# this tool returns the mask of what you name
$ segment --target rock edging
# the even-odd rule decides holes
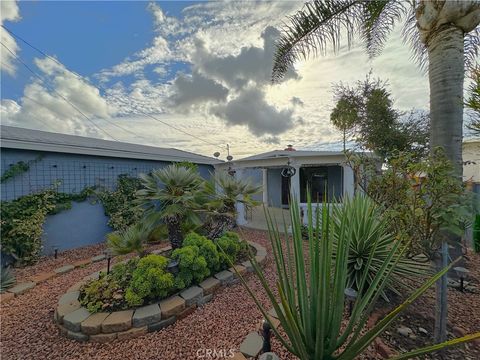
[[[54,319],[62,335],[77,341],[108,342],[118,339],[128,339],[143,335],[147,333],[160,330],[189,315],[198,307],[203,305],[211,300],[216,292],[221,288],[238,282],[237,272],[241,275],[253,272],[253,266],[244,263],[238,264],[231,268],[220,272],[204,280],[200,284],[192,286],[156,303],[133,309],[111,312],[107,312],[91,314],[87,309],[81,306],[78,300],[79,290],[84,283],[91,279],[98,277],[99,272],[88,275],[84,279],[70,287],[65,294],[61,296],[54,314]],[[261,265],[265,264],[267,252],[263,246],[253,242],[248,242],[250,246],[256,249],[256,260]]]

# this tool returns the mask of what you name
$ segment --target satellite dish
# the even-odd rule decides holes
[[[216,158],[218,158],[220,156],[220,152],[216,152],[212,155]]]
[[[233,156],[229,155],[227,157],[228,162],[229,161],[233,160]]]

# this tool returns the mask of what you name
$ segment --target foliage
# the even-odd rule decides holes
[[[219,248],[220,262],[222,269],[229,268],[231,265],[236,263],[238,258],[245,257],[248,255],[248,244],[240,239],[237,233],[233,232],[226,232],[224,235],[216,240],[216,244]]]
[[[104,273],[101,273],[99,279],[92,280],[82,287],[79,299],[80,304],[85,307],[86,307],[89,312],[93,313],[101,311],[114,311],[126,308],[123,289],[118,283],[118,282],[112,279]]]
[[[478,213],[475,217],[475,219],[473,229],[473,243],[475,252],[480,253],[480,216]]]
[[[341,84],[337,85],[334,90],[337,103],[330,116],[332,123],[344,133],[344,142],[347,133],[354,136],[357,143],[366,149],[374,151],[384,158],[396,151],[415,151],[421,155],[427,152],[429,135],[428,117],[412,111],[409,115],[401,112],[393,108],[393,100],[390,93],[387,89],[387,84],[379,79],[371,79],[370,73],[364,81],[359,81],[352,87]]]
[[[414,155],[407,153],[400,153],[389,161],[387,169],[380,175],[374,176],[365,189],[370,196],[385,209],[386,216],[390,218],[395,233],[404,237],[404,241],[411,242],[411,251],[416,252],[422,252],[431,259],[439,246],[442,234],[447,232],[462,236],[465,228],[471,221],[472,205],[471,193],[466,190],[460,179],[453,176],[453,166],[446,158],[441,148],[435,150],[433,154],[419,161]]]
[[[143,213],[142,209],[134,204],[136,191],[140,190],[142,187],[141,182],[138,178],[130,177],[124,174],[118,176],[116,189],[113,191],[103,190],[96,193],[104,208],[105,213],[109,218],[108,225],[115,230],[120,231],[126,230],[130,226],[139,221]]]
[[[91,188],[87,188],[78,194],[70,194],[60,193],[56,191],[56,186],[38,193],[26,195],[15,200],[2,202],[1,213],[1,242],[2,252],[13,256],[19,265],[31,264],[37,260],[42,250],[42,243],[43,225],[47,215],[55,214],[63,210],[71,208],[73,201],[84,201],[92,192]]]
[[[208,269],[212,272],[217,271],[220,266],[220,258],[219,253],[216,246],[213,241],[210,240],[205,237],[191,231],[186,237],[183,242],[183,246],[194,246],[198,247],[200,256],[204,257],[207,263]]]
[[[182,289],[187,287],[194,283],[198,283],[200,282],[210,275],[209,265],[205,257],[201,255],[200,250],[197,246],[191,245],[185,245],[173,251],[172,258],[178,261],[179,271],[175,280],[177,289]]]
[[[205,182],[205,190],[208,195],[208,201],[205,205],[210,218],[207,220],[208,238],[215,239],[222,235],[224,231],[233,229],[237,213],[235,206],[237,202],[241,203],[248,207],[258,205],[258,202],[254,201],[252,196],[261,191],[261,186],[254,185],[249,179],[243,179],[234,177],[223,171],[217,171],[212,176],[211,181]]]
[[[389,254],[395,243],[399,241],[391,231],[387,218],[381,212],[381,208],[369,198],[358,194],[352,199],[345,198],[342,207],[334,207],[333,233],[334,243],[333,253],[336,254],[337,242],[343,231],[350,234],[347,271],[347,283],[348,287],[358,291],[365,273],[366,275],[365,285],[367,289],[384,263],[390,261],[389,267],[393,265],[393,259],[389,259]],[[386,285],[385,291],[381,292],[382,297],[388,301],[386,289],[400,295],[399,289],[409,288],[401,281],[405,278],[415,278],[429,273],[429,264],[421,262],[417,259],[400,258],[396,260],[396,265]]]
[[[146,213],[153,216],[158,215],[158,220],[166,223],[168,229],[169,239],[174,249],[179,248],[182,244],[184,235],[182,229],[182,223],[188,223],[198,225],[200,222],[198,211],[203,200],[202,185],[202,179],[195,170],[181,166],[170,165],[166,167],[152,171],[151,175],[141,174],[140,176],[142,184],[144,188],[137,191],[138,202],[145,209]]]
[[[180,161],[182,162],[177,162],[173,164],[178,167],[182,167],[193,170],[197,172],[198,170],[198,164],[193,163],[188,161]]]
[[[4,171],[0,178],[0,183],[4,183],[10,179],[14,178],[19,175],[20,175],[29,171],[30,167],[30,165],[40,160],[41,160],[41,156],[38,157],[32,160],[26,161],[28,162],[20,161],[11,165],[8,169]]]
[[[4,292],[15,284],[16,280],[14,275],[10,268],[6,267],[1,267],[0,272],[1,270],[0,279],[0,293]]]
[[[399,241],[393,244],[386,258],[367,286],[367,273],[360,279],[358,295],[352,307],[352,312],[347,320],[344,316],[346,296],[345,292],[348,282],[348,258],[354,227],[344,228],[336,237],[336,245],[334,254],[332,225],[336,223],[347,224],[352,210],[343,211],[333,204],[333,213],[325,202],[315,216],[309,196],[307,213],[309,234],[307,246],[302,238],[301,229],[302,223],[298,206],[290,206],[293,235],[285,234],[283,240],[278,229],[274,227],[270,216],[267,216],[270,236],[278,277],[275,289],[270,286],[255,258],[251,257],[254,270],[278,316],[282,333],[273,325],[272,330],[287,350],[302,360],[353,359],[362,353],[401,313],[406,308],[448,271],[449,266],[431,278],[421,287],[410,295],[406,301],[381,320],[370,330],[363,332],[369,315],[382,292],[387,285],[403,252]],[[266,309],[241,275],[237,273],[243,284],[256,303],[265,319],[269,319]],[[438,348],[434,347],[417,350],[414,354],[407,353],[402,355],[406,359]],[[467,336],[452,342],[441,344],[439,348],[470,340],[476,336]],[[373,261],[374,251],[367,259],[367,266]],[[314,236],[314,230],[321,236]]]
[[[168,259],[162,256],[151,254],[140,259],[136,268],[132,274],[132,278],[126,291],[125,298],[129,306],[138,306],[142,305],[149,300],[166,297],[172,290],[174,285],[174,278],[172,274],[167,272],[166,268],[168,264]]]
[[[145,219],[143,219],[137,223],[128,227],[126,230],[114,232],[107,234],[107,244],[110,249],[112,249],[113,253],[117,255],[125,255],[135,251],[140,257],[144,255],[144,246],[145,244],[151,236],[155,228],[154,224]]]

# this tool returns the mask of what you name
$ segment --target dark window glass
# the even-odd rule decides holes
[[[331,166],[309,167],[304,167],[300,168],[300,198],[303,203],[307,202],[307,189],[310,189],[310,191],[312,202],[322,202],[325,200],[331,202],[340,199],[343,192],[343,167],[336,165]]]

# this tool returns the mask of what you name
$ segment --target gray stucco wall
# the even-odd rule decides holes
[[[254,184],[262,187],[263,179],[262,169],[257,169],[253,168],[251,169],[244,169],[243,172],[243,178],[248,179]],[[263,196],[261,190],[260,192],[252,196],[253,200],[257,201],[262,202],[263,198]]]
[[[1,197],[2,201],[12,200],[25,195],[38,192],[50,187],[55,183],[59,181],[58,191],[68,193],[80,193],[85,187],[96,186],[101,186],[111,189],[115,188],[117,179],[120,174],[127,174],[131,176],[137,176],[141,173],[147,173],[156,168],[161,168],[170,164],[169,162],[117,158],[24,150],[1,148],[1,174],[12,165],[20,161],[30,162],[30,167],[28,171],[8,180],[1,184]],[[102,242],[105,236],[111,230],[106,224],[108,219],[104,214],[101,204],[93,205],[87,202],[74,203],[72,209],[48,217],[44,227],[44,253],[53,253],[53,248],[57,247],[59,251]],[[199,165],[199,172],[204,178],[208,178],[214,167],[207,165]]]
[[[282,207],[282,180],[281,169],[267,169],[267,179],[268,183],[267,188],[268,192],[269,206],[278,207]]]

